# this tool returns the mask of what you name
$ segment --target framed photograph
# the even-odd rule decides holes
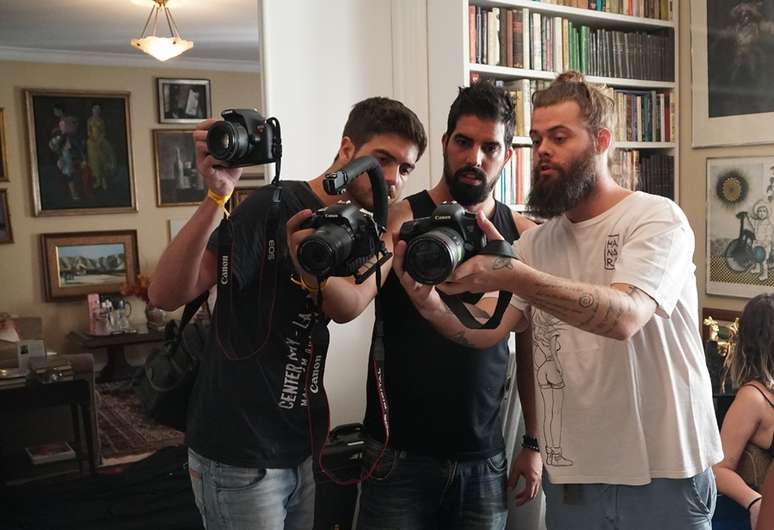
[[[707,206],[706,233],[707,293],[748,298],[761,293],[774,290],[774,220],[774,157],[747,157],[743,158],[708,158],[707,163]]]
[[[770,127],[774,119],[774,61],[774,1],[740,0],[732,2],[716,2],[705,0],[691,0],[692,95],[693,115],[693,147],[774,143],[774,128]]]
[[[249,186],[247,187],[239,187],[235,188],[233,192],[231,197],[227,203],[226,206],[229,211],[232,211],[242,202],[254,191],[259,188],[256,186]]]
[[[36,216],[99,214],[136,211],[134,180],[132,162],[129,92],[99,92],[26,89],[25,94],[34,209]]]
[[[58,301],[85,297],[90,293],[118,293],[123,285],[133,283],[139,272],[137,234],[136,230],[119,230],[115,231],[105,231],[41,234],[41,245],[46,301]]]
[[[211,106],[210,79],[179,79],[157,78],[159,123],[197,123],[212,116]]]
[[[207,191],[202,178],[196,167],[195,158],[195,148],[192,130],[172,129],[155,129],[153,133],[153,139],[155,163],[155,173],[157,193],[157,206],[166,206],[194,205],[200,203],[206,195]]]
[[[4,109],[0,107],[0,182],[9,182],[7,160],[7,152],[5,130]]]
[[[13,238],[11,224],[7,190],[0,190],[0,244],[9,243],[13,243]]]

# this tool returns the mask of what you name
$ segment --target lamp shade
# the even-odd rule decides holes
[[[162,62],[179,55],[193,47],[193,42],[177,37],[159,37],[152,35],[145,37],[131,40],[131,45],[150,55]]]

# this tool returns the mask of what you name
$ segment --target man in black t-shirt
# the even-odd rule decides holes
[[[421,309],[421,297],[427,295],[431,287],[418,284],[400,268],[400,260],[396,259],[382,291],[385,354],[384,373],[390,424],[389,444],[371,478],[362,485],[358,523],[358,530],[504,529],[507,516],[507,462],[502,431],[502,404],[509,355],[507,340],[496,340],[511,330],[524,331],[522,313],[509,306],[498,329],[486,332],[493,337],[486,348],[472,348],[463,333],[448,339],[436,330]],[[492,197],[501,170],[511,157],[515,112],[508,93],[484,81],[462,89],[451,106],[443,139],[444,176],[432,189],[416,194],[395,205],[390,212],[390,225],[399,227],[405,220],[429,216],[438,204],[454,200],[472,212],[484,212],[511,242],[534,224]],[[528,332],[518,338],[517,376],[527,432],[525,447],[513,463],[510,479],[512,487],[523,476],[526,484],[516,495],[517,505],[533,499],[539,488],[542,465],[535,438],[537,429],[533,400],[532,360]],[[365,425],[368,434],[362,467],[369,469],[381,451],[385,438],[377,392],[370,377]],[[480,308],[493,311],[496,298],[481,301]],[[406,245],[402,241],[395,247],[397,259]]]
[[[190,400],[186,440],[189,450],[189,469],[196,502],[208,530],[231,528],[311,530],[314,512],[314,487],[307,420],[307,397],[304,391],[316,279],[300,275],[294,266],[295,242],[278,258],[276,294],[271,315],[264,314],[259,296],[270,296],[271,286],[261,285],[261,268],[276,250],[266,247],[266,218],[272,194],[272,187],[263,187],[241,203],[230,218],[233,230],[232,267],[234,279],[230,304],[218,302],[214,312],[226,312],[233,327],[246,337],[249,347],[232,347],[217,331],[210,334]],[[371,155],[381,162],[391,202],[398,199],[402,187],[427,145],[424,129],[414,113],[397,101],[379,97],[360,101],[351,110],[333,165],[308,182],[283,182],[282,206],[285,216],[300,220],[312,210],[342,200],[350,200],[369,210],[374,207],[368,175],[359,175],[342,196],[328,196],[323,189],[323,175],[339,169],[358,156]],[[243,170],[216,168],[217,161],[207,152],[206,135],[214,120],[207,120],[194,131],[198,168],[208,187],[208,196],[162,255],[149,290],[151,304],[170,310],[190,301],[213,286],[216,278],[217,232],[210,237],[220,219],[223,205],[238,182]],[[342,323],[356,316],[343,300],[352,284],[344,278],[330,278],[325,288],[324,313]],[[296,223],[288,226],[290,232],[301,234]]]

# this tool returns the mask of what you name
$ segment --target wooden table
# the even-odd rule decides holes
[[[92,351],[104,348],[108,355],[107,363],[98,376],[97,381],[102,382],[131,378],[135,369],[127,362],[125,354],[125,347],[130,345],[150,343],[161,343],[164,339],[164,332],[140,328],[134,333],[129,333],[102,335],[94,335],[82,330],[73,331],[68,334],[68,338],[76,343],[79,347]]]
[[[95,474],[97,461],[96,457],[91,418],[91,393],[89,383],[86,379],[74,379],[76,380],[46,383],[30,382],[24,386],[14,388],[0,389],[0,412],[14,410],[44,408],[69,404],[71,409],[76,452],[80,471],[83,472],[83,453],[81,441],[81,420],[84,428],[90,474]]]

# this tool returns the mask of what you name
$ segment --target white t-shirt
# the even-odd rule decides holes
[[[518,258],[542,272],[580,282],[608,286],[615,283],[630,284],[650,295],[658,304],[656,314],[635,336],[621,342],[575,328],[536,308],[532,308],[536,397],[541,453],[552,483],[600,483],[634,485],[648,484],[652,478],[684,478],[696,475],[722,459],[722,450],[713,407],[711,387],[699,331],[697,293],[693,262],[694,236],[685,216],[676,204],[663,197],[635,192],[599,216],[573,224],[563,215],[525,232],[515,245]]]

